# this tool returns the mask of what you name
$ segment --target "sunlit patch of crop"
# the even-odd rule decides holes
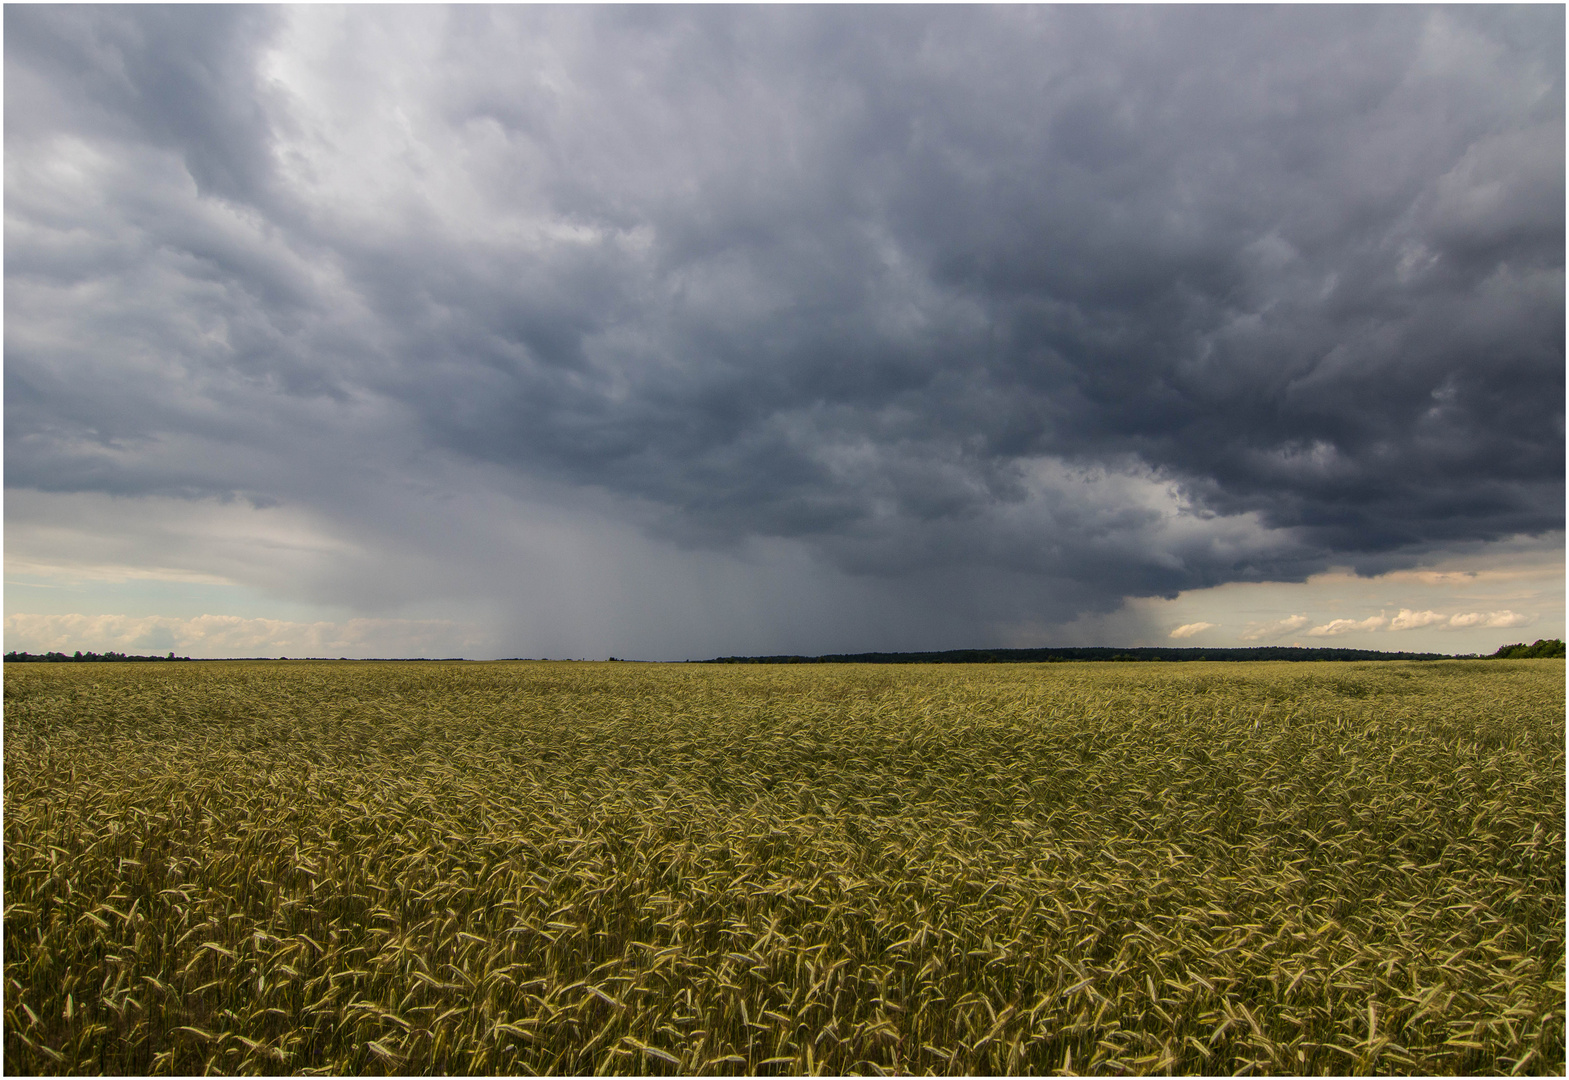
[[[889,667],[572,664],[365,664],[13,665],[5,671],[5,1068],[12,1073],[1377,1073],[1564,1072],[1564,663],[1551,661],[1459,661],[1422,664],[1085,664]]]

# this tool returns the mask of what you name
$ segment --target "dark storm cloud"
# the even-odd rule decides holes
[[[336,9],[290,31],[297,9],[7,8],[7,484],[51,490],[240,494],[255,500],[322,500],[321,474],[403,468],[428,449],[622,496],[642,527],[687,544],[730,544],[754,536],[798,538],[852,573],[949,579],[955,596],[989,574],[988,596],[1051,593],[1060,615],[1224,581],[1298,577],[1336,561],[1383,565],[1452,543],[1562,528],[1564,497],[1564,16],[1561,8],[555,8]]]
[[[254,45],[274,20],[274,13],[260,7],[235,8],[214,6],[124,8],[86,6],[34,7],[9,13],[6,19],[7,90],[16,93],[5,113],[8,134],[31,138],[52,133],[117,136],[177,151],[201,192],[226,198],[253,199],[270,166],[269,127],[252,68]]]

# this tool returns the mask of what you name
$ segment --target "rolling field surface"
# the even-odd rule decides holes
[[[8,665],[4,683],[4,1055],[8,1073],[1364,1073],[1561,1073],[1565,1070],[1565,664],[1561,661],[1448,661],[1427,663],[717,667],[568,663],[252,663]]]

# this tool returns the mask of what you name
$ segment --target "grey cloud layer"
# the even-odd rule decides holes
[[[792,537],[853,574],[939,578],[1072,613],[1229,580],[1296,578],[1336,561],[1384,565],[1451,543],[1562,528],[1564,497],[1564,16],[1561,8],[347,9],[7,8],[7,485],[45,490],[228,496],[330,505],[344,486],[412,472],[431,451],[613,493],[643,528],[689,546]]]

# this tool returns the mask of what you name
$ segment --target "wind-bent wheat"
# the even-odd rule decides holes
[[[1134,664],[944,667],[737,667],[564,664],[370,664],[12,665],[5,679],[5,1068],[22,1073],[526,1073],[1562,1072],[1564,1068],[1564,664],[1547,660],[1416,664]]]

